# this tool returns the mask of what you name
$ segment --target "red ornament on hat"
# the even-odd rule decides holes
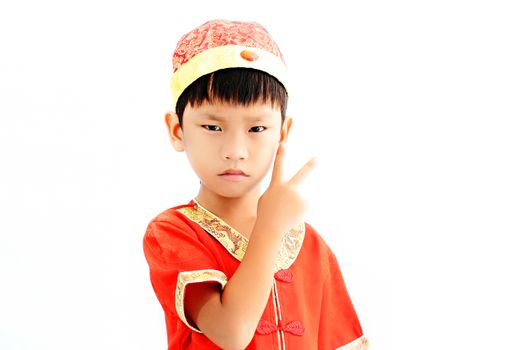
[[[249,50],[243,50],[240,54],[240,56],[244,59],[248,61],[254,61],[258,59],[258,55],[254,52]]]

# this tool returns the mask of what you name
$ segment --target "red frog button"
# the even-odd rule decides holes
[[[281,269],[274,274],[275,279],[282,282],[291,283],[293,280],[293,274],[290,269]]]

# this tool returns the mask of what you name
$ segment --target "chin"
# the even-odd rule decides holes
[[[210,190],[220,196],[226,198],[234,199],[243,197],[250,193],[255,189],[255,185],[249,186],[247,184],[242,186],[239,184],[234,184],[231,186],[225,186],[220,185],[213,191],[209,186],[209,190]]]
[[[245,189],[239,189],[241,190],[233,191],[224,190],[222,191],[214,191],[220,196],[226,198],[233,199],[242,197],[248,193],[248,191],[243,190]]]

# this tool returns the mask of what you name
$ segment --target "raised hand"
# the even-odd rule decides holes
[[[310,160],[289,180],[285,180],[283,174],[283,165],[285,149],[285,145],[281,142],[277,151],[270,184],[268,188],[259,199],[257,211],[257,222],[261,222],[275,231],[284,234],[302,220],[306,207],[306,203],[297,191],[297,188],[307,176],[312,171],[316,164],[315,157]]]

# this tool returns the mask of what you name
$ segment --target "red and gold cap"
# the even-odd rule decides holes
[[[271,36],[263,26],[255,22],[245,22],[222,20],[211,20],[196,28],[181,38],[173,55],[173,75],[171,81],[171,89],[175,105],[182,93],[187,87],[200,77],[221,69],[232,68],[250,68],[263,71],[275,77],[286,87],[286,66],[281,52]]]

